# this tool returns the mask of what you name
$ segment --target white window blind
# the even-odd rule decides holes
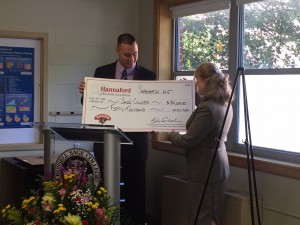
[[[263,0],[236,0],[236,5],[241,5],[255,2],[261,1]]]
[[[172,17],[175,18],[181,17],[198,14],[204,13],[221,10],[227,9],[229,8],[230,0],[208,0],[206,1],[199,1],[191,3],[170,7],[170,9],[172,13]]]

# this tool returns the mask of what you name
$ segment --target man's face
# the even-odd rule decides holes
[[[136,42],[131,45],[125,44],[121,44],[117,47],[116,51],[119,59],[118,59],[122,66],[126,68],[130,68],[134,67],[138,59],[138,47]]]

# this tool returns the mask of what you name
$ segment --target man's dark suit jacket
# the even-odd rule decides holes
[[[133,141],[133,145],[121,145],[121,161],[135,161],[146,160],[148,156],[148,133],[144,132],[126,132],[125,134]],[[109,64],[97,68],[95,71],[94,77],[109,79],[114,79],[116,72],[116,62]],[[135,69],[134,80],[156,80],[156,73],[145,68],[137,64]],[[99,152],[103,151],[103,143],[99,147]],[[140,118],[136,118],[137,120]]]
[[[146,166],[146,162],[148,155],[148,145],[149,141],[147,132],[124,132],[133,142],[133,145],[121,145],[121,178],[125,185],[121,190],[121,197],[125,198],[124,208],[125,207],[125,216],[122,220],[126,223],[127,220],[134,221],[134,225],[145,224],[145,196]],[[116,62],[99,67],[95,71],[94,77],[109,79],[114,79],[116,72]],[[141,66],[137,65],[136,66],[133,80],[156,80],[156,73],[153,72]],[[103,166],[103,144],[95,143],[94,146],[94,150],[95,156],[101,167]]]

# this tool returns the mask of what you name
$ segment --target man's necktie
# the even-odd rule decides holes
[[[125,68],[122,73],[121,79],[123,80],[127,80],[127,72]]]

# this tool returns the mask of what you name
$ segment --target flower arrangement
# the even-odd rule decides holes
[[[102,187],[98,187],[94,184],[93,179],[86,176],[86,169],[78,164],[74,166],[74,162],[71,162],[69,167],[66,169],[62,167],[60,177],[62,178],[54,181],[42,181],[41,186],[38,190],[32,191],[32,195],[25,199],[24,199],[20,209],[10,205],[7,205],[1,212],[2,216],[7,224],[16,225],[100,225],[111,225],[115,223],[119,217],[119,211],[117,206],[110,203],[110,198],[106,190]]]

